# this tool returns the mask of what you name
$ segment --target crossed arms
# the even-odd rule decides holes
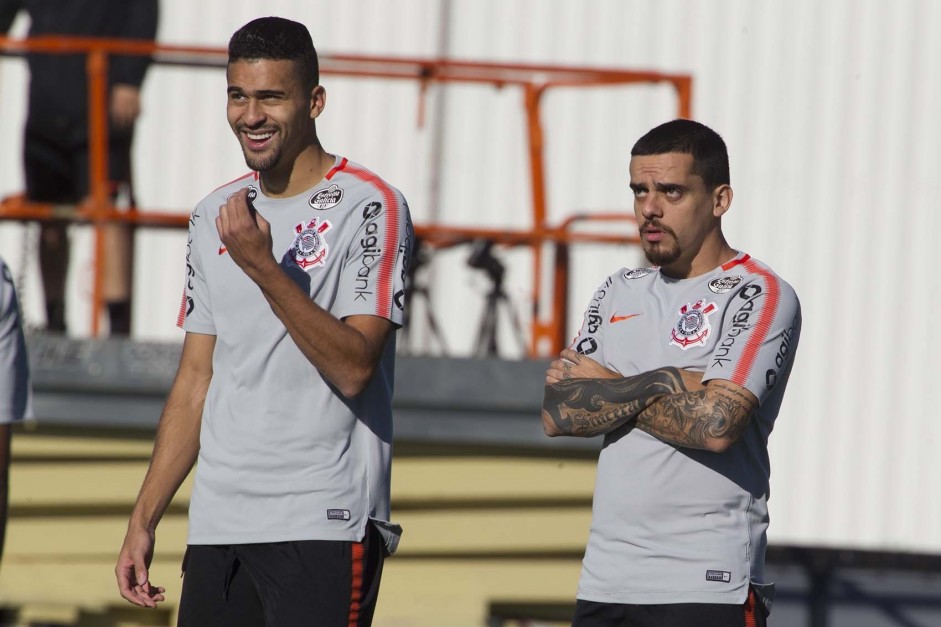
[[[571,350],[564,350],[548,369],[542,415],[544,432],[551,437],[560,436],[589,437],[609,432],[628,423],[666,442],[684,447],[723,452],[741,436],[758,404],[757,398],[745,388],[729,381],[717,379],[702,383],[702,373],[665,367],[625,378],[605,368],[590,358]]]

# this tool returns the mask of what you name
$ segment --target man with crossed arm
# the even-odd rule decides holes
[[[765,624],[774,589],[764,576],[770,468],[766,443],[779,410],[800,333],[800,304],[792,288],[761,262],[727,244],[720,223],[732,200],[726,144],[716,132],[697,122],[679,119],[660,125],[643,136],[631,150],[630,181],[643,249],[653,268],[622,269],[606,279],[589,304],[579,336],[549,367],[542,419],[547,436],[605,437],[598,464],[591,530],[577,594],[575,627],[740,627]]]

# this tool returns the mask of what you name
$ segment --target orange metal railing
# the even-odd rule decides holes
[[[574,232],[574,225],[592,221],[631,220],[626,214],[580,214],[554,227],[547,220],[543,130],[540,114],[540,100],[549,88],[664,83],[672,86],[677,94],[677,117],[691,117],[692,77],[685,75],[603,68],[488,63],[439,59],[403,58],[326,54],[320,56],[321,74],[353,77],[415,80],[421,83],[423,95],[430,83],[474,83],[521,87],[528,139],[532,200],[532,228],[523,230],[475,229],[437,224],[416,224],[416,234],[432,247],[448,246],[483,238],[502,245],[529,247],[533,260],[533,314],[529,353],[533,358],[553,354],[565,344],[567,278],[570,245],[583,242],[606,243],[636,243],[636,237]],[[189,216],[184,212],[139,211],[118,212],[111,201],[107,176],[107,92],[108,58],[115,54],[151,55],[155,63],[198,67],[226,65],[226,50],[221,48],[167,45],[128,40],[61,37],[14,39],[0,37],[0,55],[86,53],[89,90],[90,168],[90,198],[67,217],[56,206],[29,202],[21,195],[0,202],[0,219],[27,220],[67,219],[94,224],[96,230],[92,300],[92,336],[99,335],[98,315],[102,300],[102,275],[103,241],[101,225],[118,220],[139,226],[186,227]],[[547,244],[556,247],[552,265],[552,294],[547,308],[541,285],[545,270],[544,248]],[[422,99],[419,105],[420,120],[424,112]]]

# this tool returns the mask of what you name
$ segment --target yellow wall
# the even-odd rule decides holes
[[[387,562],[374,626],[381,627],[479,627],[485,625],[491,603],[573,603],[582,550],[587,537],[595,463],[593,459],[475,454],[466,450],[448,455],[440,451],[397,451],[393,473],[393,514],[405,530],[398,554]],[[0,608],[15,608],[15,624],[26,625],[30,620],[87,626],[173,625],[181,583],[180,568],[186,533],[186,503],[191,489],[187,481],[158,529],[156,555],[151,580],[167,588],[168,603],[165,611],[137,610],[118,597],[113,573],[114,561],[122,540],[128,513],[146,469],[152,443],[140,439],[44,435],[40,432],[20,431],[14,435],[11,480],[11,515],[0,579]]]

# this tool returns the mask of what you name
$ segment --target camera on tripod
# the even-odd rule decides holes
[[[502,281],[505,271],[503,263],[492,254],[493,241],[484,239],[477,239],[473,241],[470,255],[467,260],[468,266],[477,269],[483,270],[494,283],[499,285]]]
[[[523,338],[521,324],[509,298],[503,288],[503,280],[505,272],[505,265],[493,255],[493,240],[477,239],[472,242],[471,252],[467,260],[467,266],[482,271],[489,277],[491,285],[487,295],[477,333],[475,354],[479,357],[489,357],[498,356],[499,352],[497,335],[498,327],[498,312],[502,308],[522,353],[525,354],[525,342]]]

